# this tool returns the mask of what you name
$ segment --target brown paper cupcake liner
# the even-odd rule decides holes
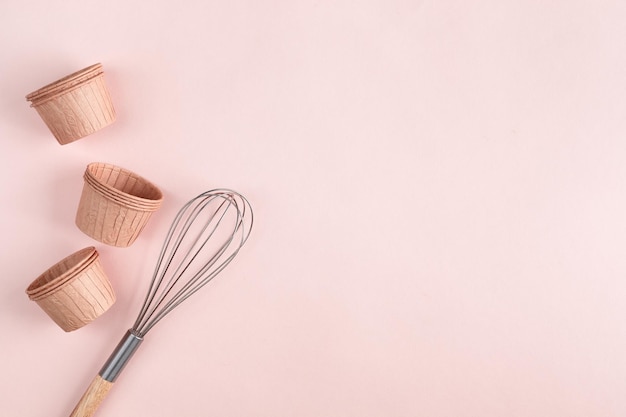
[[[162,193],[158,187],[143,177],[127,169],[110,164],[99,162],[95,162],[88,165],[84,175],[95,187],[130,204],[143,207],[156,207],[160,206],[163,197]]]
[[[117,247],[126,247],[132,245],[146,225],[155,209],[146,210],[129,207],[102,194],[93,188],[89,183],[85,181],[78,208],[75,221],[78,228],[87,235],[100,242]]]
[[[130,208],[141,210],[153,211],[158,209],[162,203],[162,199],[156,200],[147,200],[135,197],[131,195],[115,190],[111,191],[110,187],[106,187],[89,175],[84,175],[84,181],[92,187],[96,191],[108,198]]]
[[[55,89],[53,89],[47,93],[40,96],[35,100],[31,101],[31,107],[35,108],[42,105],[51,100],[59,97],[80,88],[86,84],[98,78],[103,76],[103,72],[95,73],[88,77],[82,79],[77,83]]]
[[[103,64],[97,63],[73,73],[49,84],[27,95],[26,98],[29,101],[35,101],[39,98],[50,93],[52,91],[62,89],[76,84],[87,78],[91,78],[92,76],[103,72],[102,65]]]
[[[86,269],[98,258],[98,254],[94,247],[88,247],[66,258],[53,267],[51,272],[42,275],[29,286],[26,292],[31,300],[35,301],[35,299],[40,298],[54,291],[63,285],[75,275]]]
[[[26,290],[31,292],[40,286],[59,281],[64,281],[53,289],[34,297],[29,294],[29,298],[37,303],[49,317],[66,332],[75,330],[91,322],[105,312],[114,304],[116,297],[109,281],[103,269],[95,248],[91,247],[77,252],[65,258],[42,274]],[[86,261],[95,254],[96,257],[90,261]]]
[[[27,99],[31,100],[31,105],[37,112],[60,144],[64,145],[89,135],[115,122],[116,114],[108,90],[104,81],[104,72],[98,67],[75,76],[73,76],[62,82],[53,83],[28,95]]]

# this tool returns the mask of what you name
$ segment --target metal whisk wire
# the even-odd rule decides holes
[[[132,329],[139,337],[143,337],[151,328],[176,307],[210,281],[230,263],[247,240],[251,230],[253,221],[252,210],[248,201],[242,196],[234,191],[225,189],[216,189],[201,194],[183,206],[176,216],[168,232],[158,259],[148,292],[143,305]]]

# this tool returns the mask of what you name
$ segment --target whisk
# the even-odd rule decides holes
[[[231,262],[248,239],[253,223],[253,216],[250,204],[243,196],[234,191],[226,189],[215,189],[201,194],[184,205],[176,216],[166,236],[144,303],[132,328],[128,330],[73,410],[71,417],[89,417],[93,415],[113,385],[116,379],[142,342],[145,335],[161,320],[184,301],[213,279]]]

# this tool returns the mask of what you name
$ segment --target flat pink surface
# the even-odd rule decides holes
[[[104,403],[98,416],[488,417],[547,416],[553,417],[626,416],[626,3],[620,0],[438,1],[81,1],[5,0],[0,3],[0,93],[2,288],[0,292],[0,416],[66,416],[138,313],[163,237],[174,214],[185,201],[208,188],[231,187],[247,196],[255,209],[255,230],[237,259],[220,277],[152,330]],[[84,235],[73,225],[85,166],[92,161],[112,162],[141,174],[163,188],[165,203],[133,246],[123,249],[104,246]],[[75,250],[95,244],[119,298],[114,307],[96,322],[66,335],[23,293],[29,283],[49,266]],[[118,116],[116,124],[80,141],[60,147],[24,97],[45,84],[95,62],[102,62]]]

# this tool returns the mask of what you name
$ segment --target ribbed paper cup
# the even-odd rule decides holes
[[[163,198],[157,198],[155,193],[155,199],[151,200],[134,196],[131,194],[125,193],[107,186],[95,178],[87,172],[84,173],[84,181],[94,188],[98,192],[114,201],[129,207],[140,209],[147,209],[145,210],[157,209],[161,204]]]
[[[48,101],[58,97],[76,89],[96,78],[102,76],[104,72],[98,72],[84,77],[72,82],[65,85],[60,86],[49,91],[37,97],[32,103],[31,107],[40,106]]]
[[[39,298],[49,293],[54,291],[71,279],[76,274],[89,267],[99,256],[94,247],[87,247],[69,256],[50,268],[50,270],[43,274],[28,287],[26,291],[27,295],[32,299]]]
[[[85,174],[85,180],[91,183],[96,188],[103,193],[111,196],[136,207],[151,208],[157,208],[161,205],[163,196],[159,188],[151,182],[137,174],[127,169],[111,164],[99,162],[88,164]]]
[[[43,97],[48,96],[53,93],[73,86],[85,80],[103,72],[103,66],[99,63],[85,68],[60,79],[41,88],[27,95],[26,98],[29,101],[34,102],[39,100]]]
[[[98,254],[94,247],[88,247],[72,254],[59,262],[47,270],[30,284],[26,291],[30,299],[36,302],[49,317],[66,332],[75,330],[91,322],[108,310],[114,303],[116,299],[114,292],[100,262]],[[38,288],[51,284],[47,291],[36,292]]]
[[[59,143],[63,145],[89,135],[115,122],[116,114],[108,90],[104,81],[104,73],[100,64],[96,64],[61,79],[27,95],[27,99],[39,114]]]
[[[161,191],[152,183],[140,176],[128,170],[107,163],[93,163],[88,165],[84,177],[84,185],[76,216],[76,224],[80,230],[97,241],[110,245],[120,247],[130,246],[137,238],[146,225],[153,212],[159,209],[163,199]]]

